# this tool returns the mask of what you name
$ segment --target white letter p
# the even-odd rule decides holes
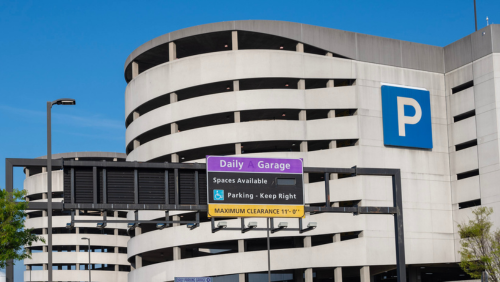
[[[418,102],[415,100],[411,98],[403,97],[397,97],[398,122],[399,132],[399,136],[406,136],[405,131],[405,125],[408,124],[415,124],[419,122],[422,116],[422,111],[420,106]],[[404,106],[407,105],[412,106],[415,110],[415,115],[411,117],[409,116],[405,116],[404,111]]]

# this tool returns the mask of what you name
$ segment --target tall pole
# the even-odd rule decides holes
[[[52,103],[47,101],[47,192],[47,198],[48,200],[47,205],[48,227],[48,238],[47,242],[48,246],[47,250],[48,252],[48,282],[53,282],[52,259],[52,178],[51,169],[52,171],[51,162],[51,111]]]
[[[477,20],[476,5],[476,0],[474,0],[474,9],[475,23],[475,31],[477,31]]]
[[[270,222],[269,224],[270,219],[268,217],[267,220],[267,241],[268,259],[268,282],[271,282],[271,272],[270,255],[270,234],[269,236]]]

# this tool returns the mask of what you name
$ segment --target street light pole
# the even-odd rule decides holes
[[[51,282],[53,281],[52,260],[52,177],[51,170],[52,172],[51,160],[52,156],[51,151],[51,109],[53,105],[75,105],[76,103],[74,99],[64,98],[63,99],[59,99],[52,102],[47,102],[47,200],[48,232],[47,236],[48,238],[47,242],[48,246],[47,250],[48,252],[48,281]]]
[[[90,250],[91,252],[90,245],[90,238],[89,238],[84,237],[80,239],[84,240],[88,240],[88,245],[89,261],[88,265],[89,275],[89,282],[91,282],[91,259]]]

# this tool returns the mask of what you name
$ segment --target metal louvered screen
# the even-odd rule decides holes
[[[174,170],[169,170],[168,173],[168,184],[169,200],[169,204],[175,204],[175,185]]]
[[[74,169],[74,174],[75,196],[75,203],[93,203],[93,167],[88,168],[86,167],[84,168]]]
[[[94,188],[97,192],[95,204],[103,204],[106,197],[106,204],[135,204],[135,177],[134,168],[100,167],[96,167],[96,178],[94,181],[94,167],[76,166],[74,167],[64,167],[64,203],[71,203],[71,168],[74,172],[73,186],[74,185],[75,204],[94,203]],[[165,183],[168,182],[168,204],[175,204],[175,189],[176,179],[179,189],[179,204],[184,205],[192,205],[196,204],[195,197],[195,169],[179,169],[176,178],[174,169],[148,168],[136,168],[137,172],[137,176],[138,204],[165,204]],[[206,174],[205,170],[198,170],[199,204],[206,205],[207,201],[207,187]],[[165,181],[166,174],[168,174],[168,181]],[[102,194],[106,190],[106,195]]]
[[[180,204],[186,205],[187,204],[195,204],[195,171],[193,170],[179,170],[179,176],[180,198]]]
[[[165,170],[142,169],[138,173],[139,195],[139,204],[154,204],[163,203],[165,196]]]
[[[207,203],[207,176],[205,171],[200,171],[198,176],[199,190],[199,196],[200,200],[199,204],[202,205],[206,205]]]
[[[71,169],[67,168],[69,169],[64,169],[63,175],[64,175],[63,181],[64,183],[64,202],[67,203],[71,203]]]
[[[128,204],[134,204],[134,170],[128,170],[112,168],[106,170],[106,179],[107,203]]]

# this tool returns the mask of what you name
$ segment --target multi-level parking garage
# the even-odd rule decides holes
[[[306,167],[349,167],[396,168],[401,170],[407,273],[410,281],[448,281],[468,278],[458,267],[459,237],[455,226],[469,218],[474,206],[494,207],[493,223],[500,227],[500,193],[497,188],[500,178],[499,134],[500,58],[500,25],[491,25],[444,47],[433,46],[295,23],[270,21],[233,21],[192,27],[163,35],[140,46],[125,60],[126,91],[125,95],[126,160],[144,162],[205,162],[205,155],[233,155],[302,158]],[[94,224],[77,224],[74,232],[63,229],[70,216],[55,212],[54,220],[54,279],[61,281],[86,280],[84,243],[77,240],[86,232],[97,245],[92,244],[99,281],[173,281],[175,277],[212,276],[216,282],[261,282],[267,279],[266,233],[259,231],[243,233],[234,231],[212,233],[207,217],[202,213],[200,226],[193,231],[178,223],[160,230],[152,223],[143,223],[127,233],[124,227],[111,224],[97,235]],[[273,281],[323,282],[395,280],[395,263],[394,226],[392,216],[336,214],[306,214],[305,222],[317,221],[318,227],[306,233],[278,232],[271,235],[271,265]],[[432,150],[385,145],[381,84],[389,84],[428,90],[430,98],[430,121],[432,129]],[[392,206],[391,179],[387,177],[332,174],[328,180],[332,206]],[[26,260],[25,281],[43,281],[46,277],[46,257],[43,244],[32,246],[33,260]],[[324,206],[324,174],[305,174],[305,199],[308,206]],[[44,172],[27,168],[26,187],[30,201],[44,201]],[[188,221],[195,218],[193,212],[139,212],[138,220],[168,219]],[[179,189],[180,203],[192,204],[192,182],[182,180],[183,169],[179,169]],[[44,212],[30,212],[26,224],[40,234],[45,234]],[[54,197],[61,197],[63,175],[54,170]],[[124,159],[125,155],[90,155],[90,159]],[[77,217],[87,220],[100,215],[78,210]],[[224,218],[230,228],[240,226],[240,219]],[[58,157],[79,159],[85,156],[70,154]],[[290,228],[297,227],[297,220],[287,219]],[[265,224],[265,219],[253,219],[262,228]],[[127,216],[130,221],[137,219],[132,211]],[[112,216],[125,217],[124,213],[116,212]],[[143,180],[154,177],[146,173]]]
[[[52,223],[53,229],[53,275],[54,281],[88,281],[89,254],[88,241],[80,238],[85,237],[90,239],[91,264],[92,276],[93,281],[126,281],[130,266],[126,259],[128,235],[127,233],[126,224],[109,224],[103,229],[96,228],[96,224],[83,223],[72,229],[67,229],[65,225],[71,221],[71,216],[69,211],[54,210]],[[38,242],[27,248],[33,257],[24,261],[26,268],[24,275],[24,281],[47,281],[47,266],[48,260],[46,243]],[[32,202],[47,202],[47,173],[45,168],[35,167],[27,167],[24,169],[26,176],[24,183],[24,188],[27,192],[27,201]],[[124,161],[126,156],[122,153],[92,152],[80,152],[76,153],[53,154],[53,159],[90,161]],[[47,242],[47,211],[27,211],[26,228],[33,228],[34,233],[43,236]],[[54,202],[63,202],[63,170],[59,167],[53,167],[52,176],[52,198]],[[77,210],[75,218],[82,220],[102,219],[102,213],[94,211]],[[108,218],[127,218],[127,211],[114,211],[107,214]],[[78,183],[82,185],[93,185],[90,183]],[[80,175],[75,175],[77,182]]]
[[[402,170],[403,199],[405,223],[406,259],[410,281],[460,280],[464,278],[456,263],[459,259],[456,224],[466,219],[475,205],[498,207],[498,194],[493,187],[499,177],[498,132],[496,104],[500,79],[500,26],[491,25],[444,48],[295,23],[270,21],[232,21],[192,27],[160,36],[140,46],[126,59],[125,76],[127,83],[125,116],[127,161],[180,162],[204,162],[205,155],[233,155],[302,158],[307,167],[363,167],[398,168]],[[271,264],[274,281],[362,281],[394,279],[395,251],[392,218],[370,215],[308,214],[305,220],[318,222],[318,228],[309,233],[277,232],[271,238]],[[174,277],[197,276],[212,276],[221,281],[264,281],[267,268],[265,232],[219,232],[211,235],[209,222],[194,230],[179,225],[157,231],[154,226],[142,225],[128,243],[127,257],[133,266],[128,281],[173,281]],[[381,83],[423,88],[430,92],[433,149],[425,149],[385,146],[382,125]],[[365,176],[330,175],[331,200],[335,206],[372,205],[392,205],[390,178]],[[306,204],[323,205],[323,175],[309,174],[306,178]],[[163,218],[164,213],[140,213],[141,219]],[[193,214],[171,214],[174,219],[191,219]],[[226,219],[229,225],[239,226],[240,219]],[[495,224],[500,224],[500,216],[495,215]],[[288,219],[291,228],[298,223]],[[261,227],[266,221],[256,219]]]

